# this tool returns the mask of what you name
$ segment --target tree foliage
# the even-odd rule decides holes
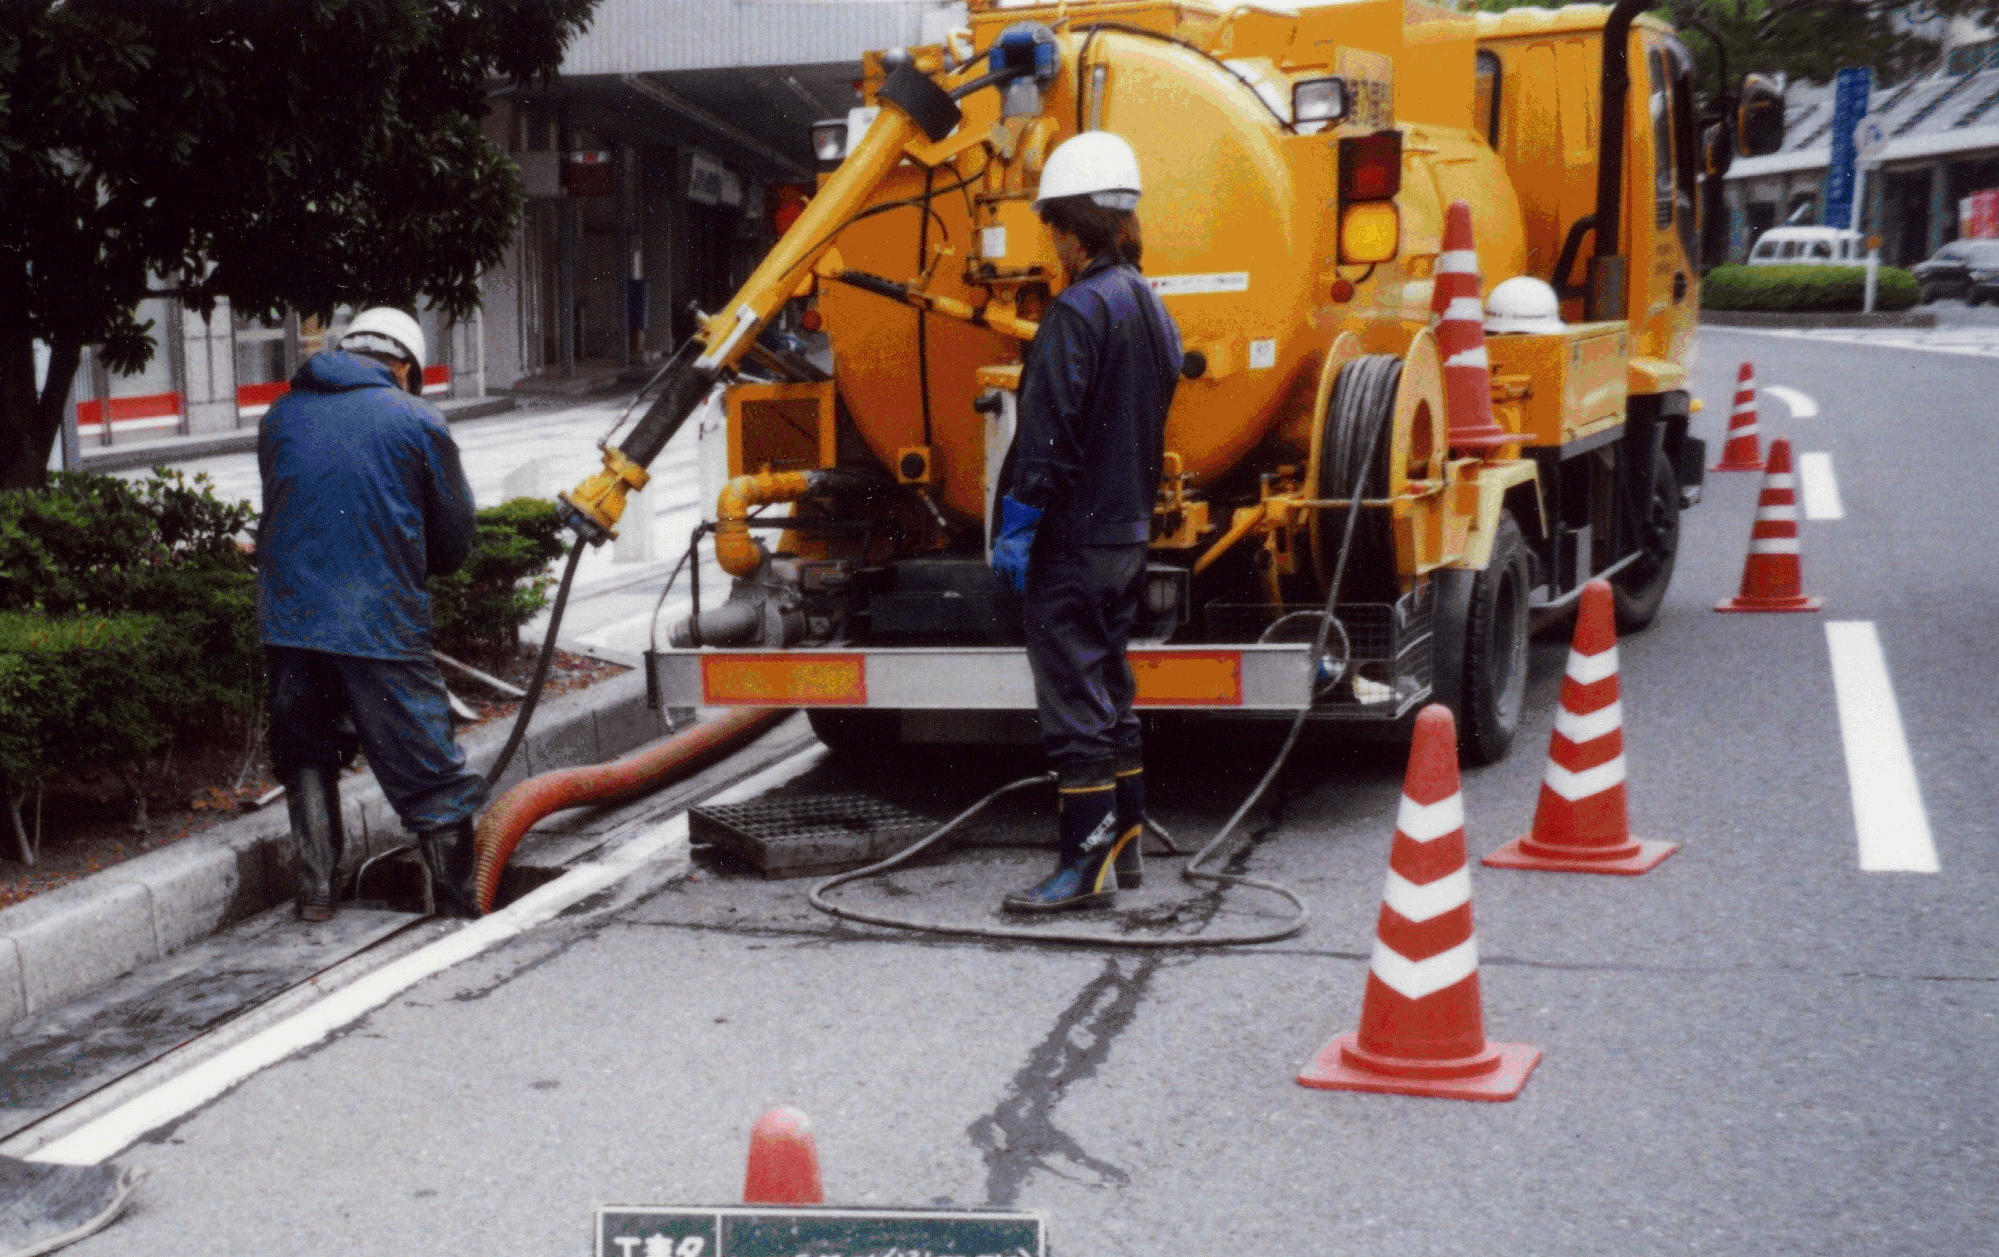
[[[480,133],[489,85],[497,76],[525,80],[552,76],[566,45],[587,24],[592,0],[11,0],[0,6],[0,487],[39,484],[81,348],[95,344],[113,370],[135,370],[150,358],[160,330],[135,319],[136,303],[162,285],[204,314],[221,295],[243,316],[327,311],[340,304],[432,302],[455,318],[476,308],[478,271],[498,260],[517,223],[520,195],[512,164]],[[32,340],[50,345],[49,386],[35,394]]]

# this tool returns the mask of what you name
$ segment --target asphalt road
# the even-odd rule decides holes
[[[1638,835],[1679,841],[1680,853],[1639,879],[1474,870],[1487,1034],[1546,1053],[1518,1101],[1486,1104],[1310,1091],[1294,1084],[1296,1068],[1357,1019],[1403,764],[1394,748],[1308,739],[1236,863],[1298,889],[1315,915],[1304,935],[1269,947],[1166,955],[953,941],[836,924],[804,904],[805,882],[770,883],[701,857],[696,878],[636,897],[600,896],[412,989],[327,1042],[262,1071],[124,1155],[153,1173],[129,1215],[77,1253],[584,1254],[596,1205],[738,1201],[748,1125],[769,1106],[794,1103],[814,1117],[829,1197],[845,1203],[1007,1205],[1044,1210],[1060,1254],[1963,1254],[1992,1251],[1999,1226],[1999,845],[1993,553],[1994,364],[1983,357],[1708,330],[1702,334],[1699,428],[1718,452],[1739,360],[1817,402],[1810,420],[1765,397],[1763,433],[1829,456],[1844,516],[1804,524],[1805,583],[1828,602],[1818,616],[1720,616],[1709,608],[1738,582],[1760,478],[1718,475],[1686,520],[1680,567],[1659,623],[1620,648],[1632,817]],[[1938,872],[1864,872],[1826,624],[1874,625],[1921,800],[1868,788],[1877,840],[1908,846],[1927,825]],[[848,891],[851,900],[897,911],[993,921],[996,897],[1042,872],[1046,799],[1003,804],[951,858]],[[1231,726],[1153,746],[1150,773],[1158,816],[1182,838],[1201,838],[1236,804],[1275,745],[1268,730]],[[1037,765],[1031,754],[915,753],[886,766],[799,761],[785,793],[864,788],[935,815]],[[1536,642],[1529,724],[1508,761],[1464,776],[1469,845],[1476,857],[1529,825],[1566,646],[1557,636]],[[1268,899],[1187,887],[1158,859],[1145,886],[1097,923],[1228,931],[1277,911]],[[1856,732],[1862,780],[1878,781],[1896,742],[1879,720]]]

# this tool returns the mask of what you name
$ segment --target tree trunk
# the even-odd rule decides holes
[[[36,395],[33,338],[27,312],[29,299],[25,258],[16,250],[0,249],[0,489],[34,487],[44,484],[50,450],[58,434],[70,384],[80,359],[80,346],[57,341],[52,347],[46,386]]]

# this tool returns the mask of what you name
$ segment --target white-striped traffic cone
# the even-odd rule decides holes
[[[1531,834],[1508,843],[1482,860],[1490,867],[1635,875],[1647,872],[1677,850],[1677,843],[1635,840],[1629,831],[1613,592],[1608,582],[1598,578],[1585,585]]]
[[[1469,203],[1454,200],[1447,209],[1442,244],[1434,269],[1432,315],[1437,318],[1436,338],[1442,364],[1449,448],[1485,453],[1520,438],[1495,422],[1492,408],[1489,362],[1484,339],[1481,282]]]
[[[1801,561],[1795,481],[1789,442],[1781,438],[1771,443],[1769,465],[1762,484],[1739,594],[1716,604],[1717,612],[1816,612],[1824,606],[1824,599],[1802,594]]]
[[[1722,458],[1711,470],[1716,471],[1763,471],[1765,466],[1759,447],[1755,383],[1752,364],[1745,360],[1739,367],[1738,383]]]
[[[1497,1101],[1515,1098],[1540,1059],[1540,1050],[1523,1044],[1489,1044],[1485,1038],[1453,717],[1447,707],[1432,703],[1417,717],[1358,1031],[1337,1036],[1298,1074],[1298,1083],[1309,1087]]]

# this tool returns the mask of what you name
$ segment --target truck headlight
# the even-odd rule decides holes
[[[1347,115],[1349,107],[1346,81],[1338,76],[1300,81],[1294,84],[1292,98],[1293,123],[1299,125],[1314,123],[1327,124],[1339,121]]]
[[[846,154],[848,128],[845,119],[816,122],[811,129],[811,140],[816,160],[823,165],[837,165],[843,160]]]

